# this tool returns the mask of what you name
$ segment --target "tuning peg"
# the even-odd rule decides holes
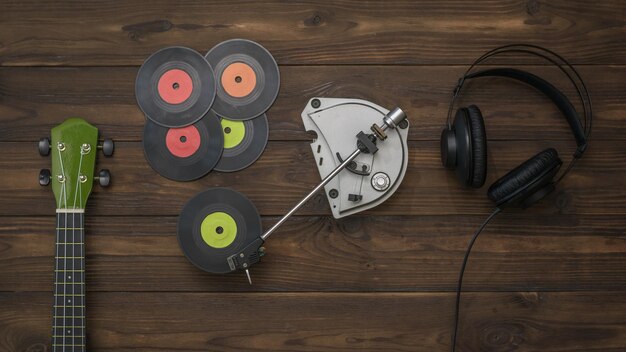
[[[109,170],[107,169],[102,169],[97,176],[93,178],[98,181],[100,186],[105,187],[109,186],[111,181],[111,175]]]
[[[49,169],[41,169],[39,175],[39,182],[40,186],[48,186],[50,182],[51,178],[51,173]]]
[[[50,139],[46,137],[39,139],[38,147],[39,153],[41,156],[45,156],[49,155],[50,151]]]
[[[114,151],[114,143],[112,139],[106,138],[108,139],[104,139],[101,145],[98,145],[98,149],[101,149],[106,157],[109,157],[113,155]]]

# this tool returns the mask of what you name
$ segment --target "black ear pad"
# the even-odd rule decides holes
[[[476,105],[471,105],[466,109],[470,126],[470,134],[472,149],[473,164],[471,176],[468,185],[474,188],[479,188],[483,186],[486,180],[487,168],[487,152],[486,135],[484,121],[481,111]]]
[[[479,108],[473,105],[466,108],[461,108],[457,110],[454,121],[451,128],[446,128],[442,131],[441,140],[441,159],[444,166],[455,170],[457,177],[462,184],[476,188],[480,187],[484,184],[486,176],[487,154],[486,138],[483,118]]]
[[[442,160],[445,166],[454,169],[459,182],[467,186],[471,178],[473,161],[469,117],[466,109],[462,108],[457,110],[451,129],[442,134],[442,145],[446,147],[445,155],[442,154]]]
[[[503,176],[491,185],[488,191],[488,197],[500,207],[509,204],[514,204],[521,203],[527,198],[533,198],[533,202],[523,205],[527,206],[542,198],[554,189],[551,182],[562,164],[557,152],[554,148],[549,148],[532,157]],[[541,193],[541,197],[534,197],[535,193]]]
[[[447,127],[443,129],[440,140],[440,151],[441,159],[443,166],[450,169],[454,169],[457,164],[457,150],[455,136],[455,131],[451,127]]]

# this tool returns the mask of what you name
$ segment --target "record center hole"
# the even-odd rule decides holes
[[[222,234],[224,230],[221,226],[217,226],[215,230],[217,234]]]
[[[229,127],[225,127],[224,130],[225,133],[227,134],[231,133],[231,128]]]
[[[241,83],[242,81],[242,77],[240,76],[236,76],[235,78],[235,82],[237,83]]]
[[[180,139],[180,142],[185,143],[187,141],[187,137],[186,136],[182,136],[178,139]]]
[[[172,88],[175,90],[179,89],[180,87],[179,83],[175,82],[174,84],[173,82]]]

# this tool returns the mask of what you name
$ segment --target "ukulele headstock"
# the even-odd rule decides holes
[[[52,155],[51,170],[41,170],[39,177],[40,185],[47,185],[51,183],[56,202],[56,209],[84,209],[92,189],[94,180],[98,180],[101,186],[108,186],[110,179],[110,174],[108,170],[101,170],[96,177],[95,172],[96,152],[101,148],[106,156],[112,156],[114,146],[112,140],[105,140],[102,145],[98,145],[98,129],[80,118],[71,118],[51,130],[51,139],[42,138],[39,143],[39,151],[41,155]]]

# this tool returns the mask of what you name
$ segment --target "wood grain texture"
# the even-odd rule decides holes
[[[449,350],[453,295],[446,293],[385,293],[374,296],[369,294],[315,293],[288,294],[267,293],[187,293],[94,293],[87,296],[89,333],[87,346],[90,351],[225,351],[442,351]],[[511,292],[507,293],[467,293],[461,325],[460,351],[608,351],[622,351],[626,346],[622,338],[626,331],[623,321],[626,308],[626,296],[620,293],[580,292],[576,293]],[[5,336],[0,342],[0,348],[13,351],[39,350],[49,342],[50,298],[47,294],[20,293],[0,295],[7,308],[0,311],[0,329]],[[612,309],[604,310],[608,304]]]
[[[272,52],[280,64],[466,64],[486,50],[496,46],[513,42],[530,42],[549,46],[577,63],[624,64],[626,59],[624,36],[625,12],[623,2],[619,0],[597,2],[562,0],[546,2],[531,0],[478,1],[469,3],[461,0],[443,1],[370,1],[366,3],[358,0],[285,2],[213,1],[209,4],[204,1],[151,1],[149,7],[142,1],[83,1],[52,2],[24,1],[6,3],[0,18],[5,29],[0,35],[0,64],[5,65],[140,65],[147,56],[163,46],[182,45],[204,52],[223,40],[234,38],[246,38],[260,42]]]
[[[96,216],[109,215],[177,215],[182,207],[192,196],[209,187],[230,187],[247,195],[263,215],[282,215],[295,204],[319,182],[319,176],[313,167],[314,161],[308,142],[270,142],[261,158],[249,168],[233,174],[212,173],[194,182],[177,182],[166,179],[156,174],[144,160],[142,144],[138,142],[117,143],[116,157],[108,159],[100,158],[97,167],[112,169],[112,185],[106,189],[95,188],[88,205],[88,212]],[[374,215],[442,215],[474,214],[486,215],[494,206],[486,197],[486,189],[477,190],[460,187],[454,173],[441,167],[438,141],[409,142],[409,167],[401,188],[386,202],[366,213]],[[624,183],[626,149],[619,147],[620,143],[596,140],[574,171],[559,186],[557,191],[528,212],[536,214],[624,214],[626,210],[626,187]],[[47,167],[48,160],[37,155],[35,143],[2,143],[6,155],[0,161],[0,166],[4,171],[0,176],[0,192],[4,192],[4,207],[0,208],[0,215],[47,215],[54,212],[54,203],[49,190],[39,186],[36,178],[40,168]],[[564,160],[568,160],[568,151],[573,153],[574,143],[567,141],[513,142],[495,141],[490,144],[489,167],[487,185],[542,149],[553,146],[559,149]],[[326,197],[319,193],[298,212],[302,215],[329,215],[330,211]]]
[[[102,217],[92,216],[87,218],[87,286],[90,291],[342,291],[454,291],[461,258],[472,230],[484,219],[480,216],[421,216],[417,217],[385,216],[376,217],[354,216],[337,221],[327,217],[297,217],[280,228],[266,245],[268,255],[251,269],[254,285],[250,286],[242,273],[227,275],[212,275],[198,270],[184,258],[176,239],[176,216],[157,219],[150,217]],[[467,270],[465,289],[475,291],[547,290],[552,291],[593,290],[598,291],[622,290],[626,283],[626,264],[622,259],[626,254],[626,219],[607,216],[581,216],[561,215],[537,219],[527,214],[502,214],[485,231],[476,245]],[[54,237],[41,230],[54,227],[54,217],[19,217],[5,221],[0,226],[0,291],[49,291],[52,286],[51,272],[54,261]],[[264,228],[274,223],[277,218],[264,218]]]
[[[135,101],[134,88],[137,68],[107,68],[0,68],[0,123],[4,124],[0,131],[0,139],[4,141],[33,141],[49,134],[50,128],[69,116],[82,116],[98,126],[104,136],[114,136],[117,140],[134,141],[141,140],[145,118]],[[452,90],[466,66],[339,66],[301,67],[281,66],[281,89],[277,100],[268,113],[271,140],[311,140],[305,132],[300,115],[308,101],[314,97],[349,97],[365,99],[389,108],[400,106],[406,111],[412,123],[409,136],[410,140],[437,140],[444,125]],[[558,110],[545,96],[531,88],[502,78],[486,78],[468,83],[461,105],[478,104],[485,116],[489,138],[501,140],[573,139],[567,124]],[[626,88],[626,66],[584,66],[579,68],[589,87],[595,112],[594,136],[602,136],[603,140],[624,140],[626,135],[626,111],[623,107]],[[525,67],[530,71],[544,76],[564,91],[582,114],[582,109],[573,90],[556,69],[541,67]]]
[[[95,188],[87,209],[87,310],[89,351],[429,351],[450,351],[455,283],[468,239],[492,208],[483,190],[461,188],[452,172],[442,169],[439,157],[439,137],[455,82],[474,58],[497,45],[521,42],[545,45],[574,62],[589,86],[596,114],[589,151],[553,195],[530,209],[504,211],[488,226],[475,245],[465,277],[458,351],[546,351],[551,352],[626,351],[626,5],[623,1],[513,0],[272,1],[225,0],[209,1],[3,1],[0,20],[0,351],[48,351],[50,346],[54,237],[54,200],[50,190],[37,185],[38,169],[49,167],[49,159],[38,156],[35,142],[68,117],[81,116],[98,127],[102,136],[117,140],[115,157],[98,159],[97,168],[110,168],[113,179],[110,189]],[[259,209],[266,229],[320,181],[300,115],[311,97],[351,97],[369,100],[387,108],[402,106],[411,120],[409,169],[400,190],[384,204],[365,213],[338,220],[332,218],[325,195],[316,196],[266,242],[267,256],[251,269],[254,285],[249,286],[243,274],[213,275],[198,270],[181,254],[176,237],[177,215],[188,198],[210,187],[231,187],[246,194]],[[141,143],[144,118],[134,99],[134,83],[139,65],[153,52],[165,46],[185,45],[204,53],[221,40],[242,37],[260,42],[274,54],[281,69],[281,92],[269,112],[270,143],[259,161],[246,170],[230,174],[212,173],[195,182],[174,182],[158,176],[145,161]],[[575,145],[563,118],[547,98],[522,84],[495,78],[471,82],[459,105],[477,104],[485,115],[489,144],[489,183],[540,150],[554,145],[566,162]],[[574,99],[573,92],[554,67],[514,54],[488,63],[516,65],[547,78]]]

